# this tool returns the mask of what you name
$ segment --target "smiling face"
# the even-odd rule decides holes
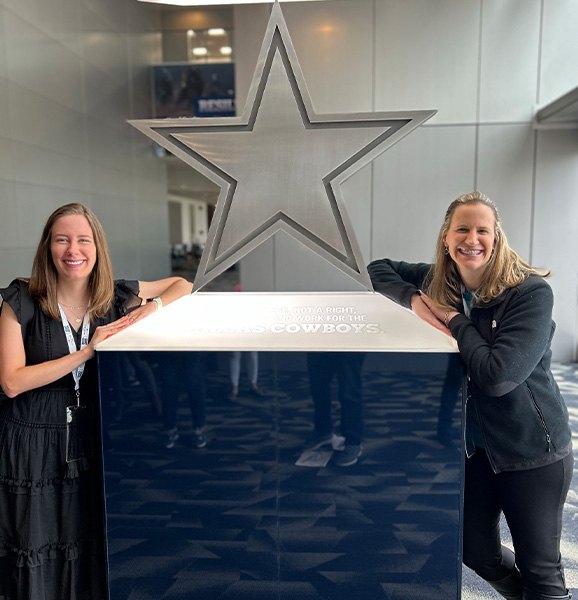
[[[52,228],[50,242],[50,249],[52,260],[58,274],[58,278],[70,281],[88,279],[96,263],[97,254],[93,231],[86,217],[82,215],[71,214],[63,216],[56,220]]]
[[[446,235],[442,238],[450,256],[455,263],[462,279],[467,288],[471,290],[479,287],[488,263],[491,257],[496,238],[495,234],[496,222],[494,213],[490,207],[481,203],[472,203],[459,206],[454,210]]]

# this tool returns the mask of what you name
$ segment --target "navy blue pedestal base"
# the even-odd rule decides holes
[[[460,598],[461,580],[460,512],[462,474],[460,372],[457,355],[368,353],[361,362],[362,454],[355,464],[345,467],[336,465],[339,450],[323,447],[328,464],[316,467],[296,465],[313,430],[312,376],[304,353],[259,352],[259,395],[252,391],[242,368],[238,397],[231,399],[227,353],[99,352],[101,382],[110,600],[446,600]],[[197,448],[193,419],[203,418],[193,404],[204,388],[206,447]],[[336,372],[329,389],[335,433],[340,434],[339,378]],[[174,409],[179,438],[168,448],[166,417]]]

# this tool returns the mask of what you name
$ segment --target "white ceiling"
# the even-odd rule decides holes
[[[272,3],[276,0],[140,0],[138,1],[169,5],[184,6],[202,6],[225,5],[244,4],[267,3]],[[319,0],[280,0],[280,2],[298,2],[317,1]]]

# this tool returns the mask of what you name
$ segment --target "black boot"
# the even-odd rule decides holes
[[[566,594],[561,596],[559,595],[548,595],[530,591],[528,590],[524,590],[522,598],[525,600],[571,600],[572,596],[568,589]]]
[[[524,600],[526,596],[523,596],[524,591],[522,586],[520,573],[516,567],[514,567],[510,574],[498,581],[488,581],[489,585],[492,587],[507,600]]]

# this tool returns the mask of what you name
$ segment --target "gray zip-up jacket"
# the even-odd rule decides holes
[[[451,320],[449,328],[456,341],[468,375],[468,392],[467,411],[475,411],[485,443],[485,448],[494,472],[530,469],[550,464],[566,456],[571,450],[571,436],[567,409],[550,369],[551,357],[551,342],[555,328],[552,318],[553,294],[547,282],[539,276],[530,276],[521,284],[508,290],[491,302],[473,305],[469,319],[464,315],[462,306],[454,307],[461,313]],[[374,289],[407,308],[411,308],[411,298],[422,286],[432,265],[422,263],[414,264],[381,259],[371,263],[368,268]],[[468,454],[475,450],[471,447],[465,447]]]

